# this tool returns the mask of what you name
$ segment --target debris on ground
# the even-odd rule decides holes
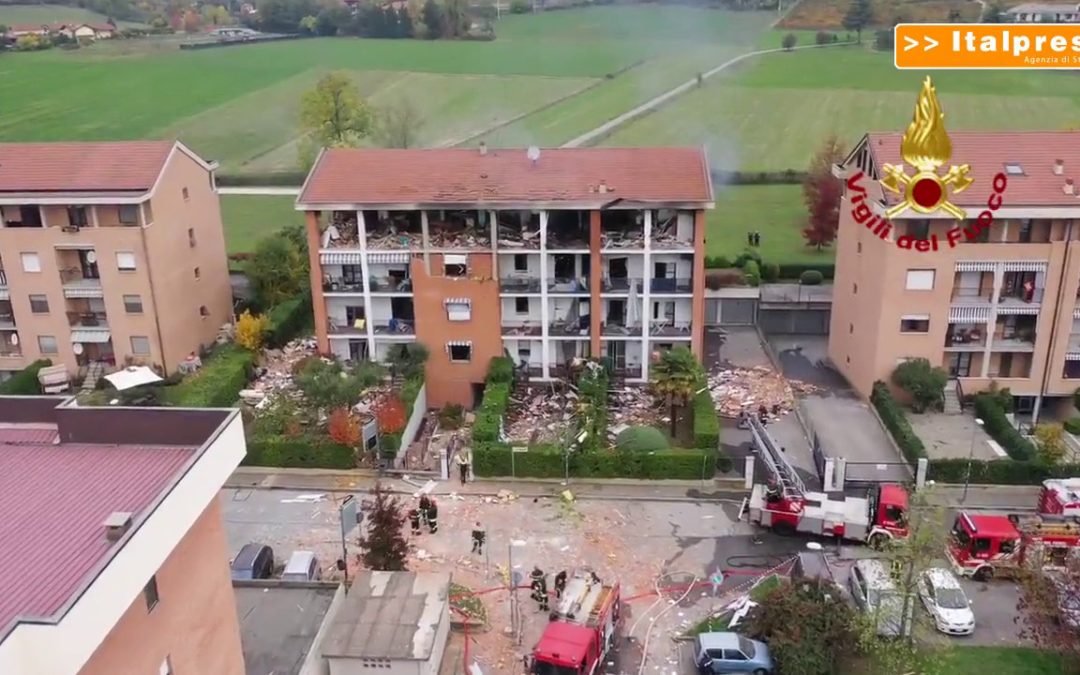
[[[621,431],[631,426],[653,426],[659,423],[670,423],[670,417],[664,413],[665,407],[662,401],[658,401],[645,387],[626,387],[620,390],[613,391],[609,398],[609,436],[614,437]]]
[[[490,228],[486,225],[479,225],[471,216],[460,219],[441,221],[433,220],[429,221],[429,246],[433,248],[485,248],[490,247]]]
[[[576,426],[575,419],[579,397],[572,387],[567,386],[560,391],[547,385],[528,385],[511,395],[509,409],[506,419],[505,432],[508,438],[517,441],[528,441],[532,443],[554,443],[565,437],[567,430]]]
[[[795,403],[795,393],[809,394],[816,391],[817,387],[806,383],[788,380],[772,368],[764,366],[757,366],[752,368],[726,368],[709,375],[708,381],[710,392],[720,414],[725,417],[735,418],[745,410],[756,410],[763,406],[772,416],[782,415],[791,411]]]
[[[280,349],[265,349],[262,353],[261,364],[256,370],[256,377],[246,389],[240,392],[241,399],[246,403],[260,409],[264,408],[276,394],[285,393],[300,395],[293,387],[293,370],[298,362],[317,355],[317,342],[310,338],[299,338],[288,343]]]

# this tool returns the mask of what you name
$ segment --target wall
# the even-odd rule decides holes
[[[403,431],[400,446],[402,448],[407,448],[415,439],[428,410],[426,386],[421,386],[413,407],[412,413]],[[403,459],[406,453],[402,452],[397,455]]]
[[[516,366],[520,365],[519,348],[525,348],[529,350],[529,354],[528,365],[536,367],[541,367],[543,363],[543,342],[539,339],[521,339],[519,340],[504,340],[503,343],[505,349],[509,354]]]
[[[518,297],[524,297],[522,296],[501,298],[500,303],[501,308],[502,324],[508,326],[519,325],[526,322],[537,326],[541,324],[542,320],[542,306],[540,295],[523,298],[528,301],[528,312],[519,314],[516,309]],[[549,305],[553,304],[549,298]]]
[[[313,640],[306,658],[297,675],[329,675],[330,671],[328,662],[322,655],[322,643],[326,635],[327,627],[333,625],[345,597],[345,586],[340,584],[323,619],[322,625]]]

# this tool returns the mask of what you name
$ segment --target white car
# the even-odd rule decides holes
[[[975,625],[975,619],[968,600],[958,580],[949,570],[938,568],[927,569],[920,575],[918,587],[920,597],[925,608],[933,618],[938,631],[950,635],[969,635],[973,633]]]

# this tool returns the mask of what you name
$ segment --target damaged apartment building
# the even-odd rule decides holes
[[[317,339],[321,351],[348,360],[385,360],[392,351],[417,341],[428,347],[427,394],[431,407],[454,403],[471,406],[479,399],[490,358],[506,354],[515,361],[521,374],[540,382],[560,379],[577,359],[606,357],[627,382],[648,381],[650,357],[681,343],[700,355],[703,347],[705,210],[714,206],[710,174],[703,148],[476,149],[329,149],[320,154],[297,200],[297,210],[306,211]]]

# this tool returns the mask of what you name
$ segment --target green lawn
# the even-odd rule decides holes
[[[30,24],[67,23],[82,22],[103,23],[107,20],[106,16],[84,8],[59,5],[0,5],[0,25]],[[142,25],[134,22],[119,21],[118,26],[122,28]]]
[[[228,254],[253,252],[258,241],[263,238],[290,224],[303,224],[303,214],[293,209],[295,198],[291,196],[263,195],[254,196],[244,195],[221,195],[220,200]]]
[[[983,675],[991,671],[994,675],[1062,675],[1061,659],[1056,655],[1031,649],[1018,647],[955,647],[950,652],[947,663],[949,675]]]
[[[761,232],[761,246],[757,249],[764,261],[778,264],[809,263],[827,264],[833,262],[834,252],[830,247],[820,252],[805,245],[801,232],[805,226],[806,212],[800,185],[732,185],[716,187],[716,208],[707,214],[706,249],[709,256],[723,256],[732,260],[747,247],[746,235],[749,230]]]

